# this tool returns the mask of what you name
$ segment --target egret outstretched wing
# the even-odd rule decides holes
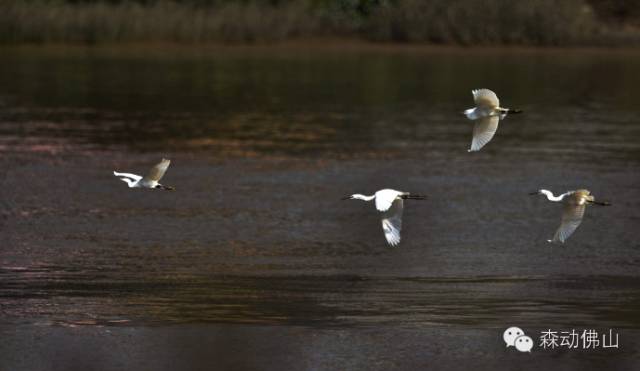
[[[170,160],[166,159],[162,159],[162,161],[155,165],[150,171],[144,178],[144,181],[151,182],[157,182],[162,178],[170,164]]]
[[[403,200],[397,197],[392,203],[388,210],[383,213],[381,221],[383,230],[387,241],[389,245],[394,246],[400,243],[401,238],[400,234],[402,227]]]
[[[129,173],[123,173],[114,171],[113,174],[116,176],[120,177],[129,178],[133,180],[134,181],[139,181],[143,177],[138,175]]]
[[[381,212],[385,212],[391,207],[393,202],[403,193],[392,189],[384,189],[376,192],[375,195],[375,205],[377,210]]]
[[[490,141],[491,141],[496,132],[498,128],[499,118],[498,116],[489,116],[476,120],[474,126],[472,143],[469,152],[477,151],[479,150]]]
[[[478,89],[476,90],[472,90],[473,98],[474,96],[474,101],[477,107],[486,108],[495,108],[499,107],[499,100],[496,94],[492,91],[488,89]]]
[[[556,232],[553,238],[550,242],[559,242],[564,243],[567,238],[577,229],[581,222],[583,218],[585,210],[586,204],[578,205],[571,203],[567,203],[569,204],[565,204],[560,226]]]

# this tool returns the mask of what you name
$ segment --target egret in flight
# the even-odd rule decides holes
[[[521,110],[505,108],[500,107],[497,95],[492,91],[488,89],[478,89],[472,91],[476,107],[465,110],[464,113],[468,119],[475,121],[473,132],[473,137],[471,146],[468,152],[478,151],[492,139],[497,130],[499,121],[505,118],[508,113],[521,113]]]
[[[391,189],[384,189],[376,192],[374,195],[368,196],[360,194],[355,194],[343,198],[343,200],[352,199],[357,199],[367,201],[375,200],[375,205],[377,210],[382,213],[381,218],[382,228],[389,246],[395,246],[399,244],[401,238],[400,234],[402,227],[403,201],[407,199],[420,200],[424,200],[427,196],[416,195]]]
[[[545,189],[541,189],[537,191],[529,194],[536,195],[542,194],[546,196],[548,200],[555,202],[560,202],[564,203],[564,209],[561,220],[561,225],[557,230],[552,240],[548,240],[548,242],[557,242],[564,243],[578,227],[582,221],[587,204],[594,204],[608,207],[611,203],[596,201],[593,195],[591,195],[589,190],[583,189],[575,190],[566,192],[555,197],[551,191]]]
[[[123,181],[127,183],[130,188],[152,188],[168,190],[173,190],[175,188],[158,183],[165,173],[171,161],[167,159],[162,159],[162,161],[157,164],[151,169],[147,175],[143,177],[135,174],[127,173],[122,173],[114,171],[113,174]]]

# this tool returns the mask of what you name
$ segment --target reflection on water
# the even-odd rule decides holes
[[[116,270],[95,272],[65,270],[59,267],[24,268],[20,267],[6,267],[1,270],[4,315],[12,317],[44,317],[47,323],[74,325],[113,325],[169,323],[216,322],[313,325],[328,326],[356,326],[388,323],[400,325],[462,324],[476,326],[502,326],[507,320],[517,320],[519,324],[532,326],[554,324],[591,325],[638,328],[639,290],[634,279],[601,276],[592,278],[587,282],[579,277],[561,277],[550,282],[542,277],[501,277],[497,276],[452,278],[411,277],[399,278],[371,278],[355,276],[236,276],[169,275],[154,277],[131,273],[124,275]],[[593,285],[598,285],[597,297],[590,299],[588,307],[584,307],[585,296],[593,295]]]
[[[563,325],[639,327],[640,291],[637,267],[640,260],[639,210],[640,130],[637,88],[640,83],[640,53],[631,52],[348,50],[183,50],[116,53],[107,49],[22,49],[3,49],[0,55],[0,210],[0,307],[4,321],[114,326],[119,325],[200,322],[270,323],[332,326],[378,324],[503,326],[507,320],[524,326]],[[408,205],[403,243],[398,250],[385,248],[377,217],[369,205],[338,201],[343,194],[372,191],[385,186],[431,195],[425,203]],[[589,209],[585,221],[566,246],[549,246],[544,242],[558,225],[560,209],[525,194],[542,186],[557,191],[585,186],[615,204],[610,209]],[[505,105],[524,109],[524,114],[506,118],[493,141],[479,154],[468,154],[472,125],[459,113],[472,104],[470,89],[487,86],[497,91]],[[164,155],[174,160],[165,180],[179,190],[173,193],[129,191],[111,177],[112,169],[142,172]]]
[[[281,50],[257,55],[228,50],[197,53],[172,51],[145,56],[144,52],[119,54],[99,50],[8,50],[0,60],[2,147],[6,152],[40,141],[54,146],[85,145],[101,148],[126,145],[139,150],[155,150],[168,147],[178,150],[198,149],[240,154],[285,152],[326,154],[380,151],[442,154],[459,148],[467,149],[472,127],[459,113],[472,104],[470,89],[487,85],[499,93],[505,105],[521,107],[527,114],[505,120],[493,145],[537,156],[552,151],[559,155],[609,155],[638,157],[639,126],[630,124],[638,115],[636,88],[640,82],[637,71],[640,54],[633,52],[469,52],[358,52]],[[580,144],[567,145],[580,136]]]

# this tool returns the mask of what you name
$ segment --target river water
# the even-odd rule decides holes
[[[298,327],[331,345],[336,333],[349,337],[374,332],[366,349],[379,349],[385,362],[342,364],[347,368],[417,368],[425,364],[419,354],[399,357],[388,343],[452,330],[444,342],[466,337],[483,351],[470,347],[460,356],[465,362],[481,354],[491,370],[505,353],[501,332],[511,324],[530,329],[614,329],[622,334],[622,352],[588,354],[588,365],[637,366],[639,361],[640,297],[640,174],[640,55],[637,51],[571,50],[439,49],[336,46],[157,48],[26,47],[0,49],[0,322],[9,339],[0,344],[0,353],[13,355],[10,369],[35,368],[14,354],[34,346],[31,336],[47,336],[72,329],[89,338],[99,330],[144,332],[136,342],[150,343],[155,331],[244,331],[233,338],[250,339],[265,328],[277,333],[283,349],[299,341]],[[483,86],[498,92],[503,106],[522,109],[525,113],[506,117],[493,140],[479,153],[468,153],[473,125],[460,112],[472,106],[471,90]],[[373,205],[339,199],[354,192],[369,194],[386,187],[429,195],[427,201],[406,201],[402,244],[396,248],[387,247]],[[589,206],[581,226],[563,246],[547,244],[560,222],[561,206],[527,194],[542,187],[558,192],[587,187],[598,199],[612,202],[612,207]],[[176,187],[176,192],[129,190],[110,173],[114,170],[143,174],[163,156],[173,161],[162,183]],[[301,369],[336,369],[341,364],[321,357],[310,363],[283,360]],[[555,353],[548,351],[538,362],[544,365]],[[399,328],[412,334],[392,337]],[[207,364],[203,353],[193,364]],[[452,360],[440,354],[441,366]]]

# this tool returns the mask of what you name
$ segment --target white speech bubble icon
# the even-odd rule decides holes
[[[517,327],[511,327],[507,329],[506,329],[504,333],[503,334],[503,339],[506,343],[507,347],[516,345],[515,344],[515,339],[519,336],[520,336],[524,335],[524,331],[521,329]]]
[[[515,339],[515,346],[518,351],[523,352],[531,352],[532,346],[533,348],[533,342],[532,340],[529,336],[523,335],[519,336]]]

